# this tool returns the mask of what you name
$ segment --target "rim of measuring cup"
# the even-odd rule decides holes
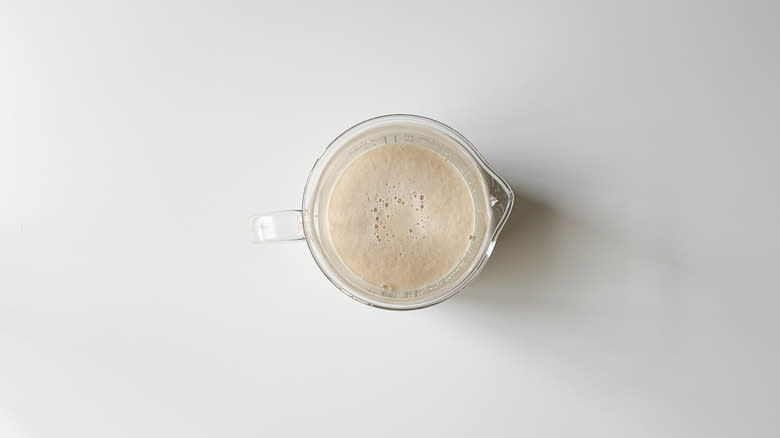
[[[507,182],[496,173],[470,141],[452,127],[431,118],[410,114],[388,114],[371,118],[358,123],[345,130],[330,142],[313,166],[307,178],[302,201],[303,228],[306,242],[316,264],[329,281],[350,298],[367,305],[390,310],[411,310],[424,308],[445,301],[467,286],[483,269],[492,252],[493,246],[511,211],[513,200],[513,193]],[[445,293],[420,302],[396,304],[373,300],[355,291],[330,272],[330,268],[323,264],[326,257],[319,245],[314,245],[310,237],[313,231],[309,229],[313,225],[311,207],[315,201],[312,191],[321,176],[322,171],[329,158],[329,154],[334,153],[334,147],[342,145],[344,138],[351,135],[357,130],[366,130],[376,126],[394,122],[411,122],[420,123],[439,130],[453,138],[458,145],[467,151],[489,177],[498,184],[508,195],[509,200],[506,212],[499,219],[489,236],[487,247],[470,273]]]

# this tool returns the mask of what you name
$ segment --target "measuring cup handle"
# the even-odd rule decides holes
[[[301,210],[284,210],[269,213],[259,216],[254,216],[250,218],[249,229],[249,240],[256,244],[269,242],[303,240],[305,236],[303,231],[302,214]]]

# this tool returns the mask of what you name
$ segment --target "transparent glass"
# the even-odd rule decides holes
[[[414,115],[397,114],[381,116],[364,121],[350,128],[335,139],[315,163],[309,175],[304,192],[301,210],[286,210],[255,217],[250,220],[250,240],[256,243],[305,239],[317,264],[330,281],[347,295],[360,302],[385,309],[402,310],[422,308],[441,302],[466,287],[484,267],[491,254],[499,234],[509,215],[514,201],[514,195],[509,185],[495,172],[467,139],[450,127],[432,119]],[[392,144],[411,144],[428,148],[442,155],[454,165],[464,178],[474,200],[474,236],[459,263],[442,279],[421,289],[401,291],[371,285],[352,273],[339,257],[330,240],[327,222],[327,204],[334,185],[347,165],[364,152],[373,148]]]

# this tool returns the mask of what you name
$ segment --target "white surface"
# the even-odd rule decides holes
[[[277,2],[167,2],[3,2],[0,11],[0,435],[4,437],[511,436],[685,437],[778,436],[778,300],[778,257],[780,126],[780,39],[778,2],[631,1],[431,2],[331,2],[287,7]],[[442,120],[464,133],[512,184],[521,199],[488,268],[472,286],[452,300],[426,310],[401,313],[372,309],[347,299],[319,273],[303,244],[252,247],[245,239],[249,214],[298,206],[309,167],[331,139],[354,122],[391,111],[417,113]]]

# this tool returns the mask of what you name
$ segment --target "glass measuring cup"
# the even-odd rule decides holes
[[[362,303],[386,309],[400,310],[417,309],[438,303],[450,297],[468,285],[484,267],[491,254],[499,234],[510,213],[514,200],[512,189],[487,163],[468,140],[452,128],[432,119],[416,115],[394,114],[369,119],[350,128],[336,138],[315,163],[306,182],[301,210],[285,210],[252,217],[250,221],[250,240],[255,243],[296,240],[305,240],[316,263],[329,280],[347,295]],[[342,172],[354,159],[370,149],[393,144],[410,144],[431,149],[446,158],[462,175],[470,191],[474,206],[474,227],[473,238],[458,264],[441,279],[420,289],[403,291],[372,285],[356,275],[342,262],[330,239],[327,221],[327,207],[331,192]]]

